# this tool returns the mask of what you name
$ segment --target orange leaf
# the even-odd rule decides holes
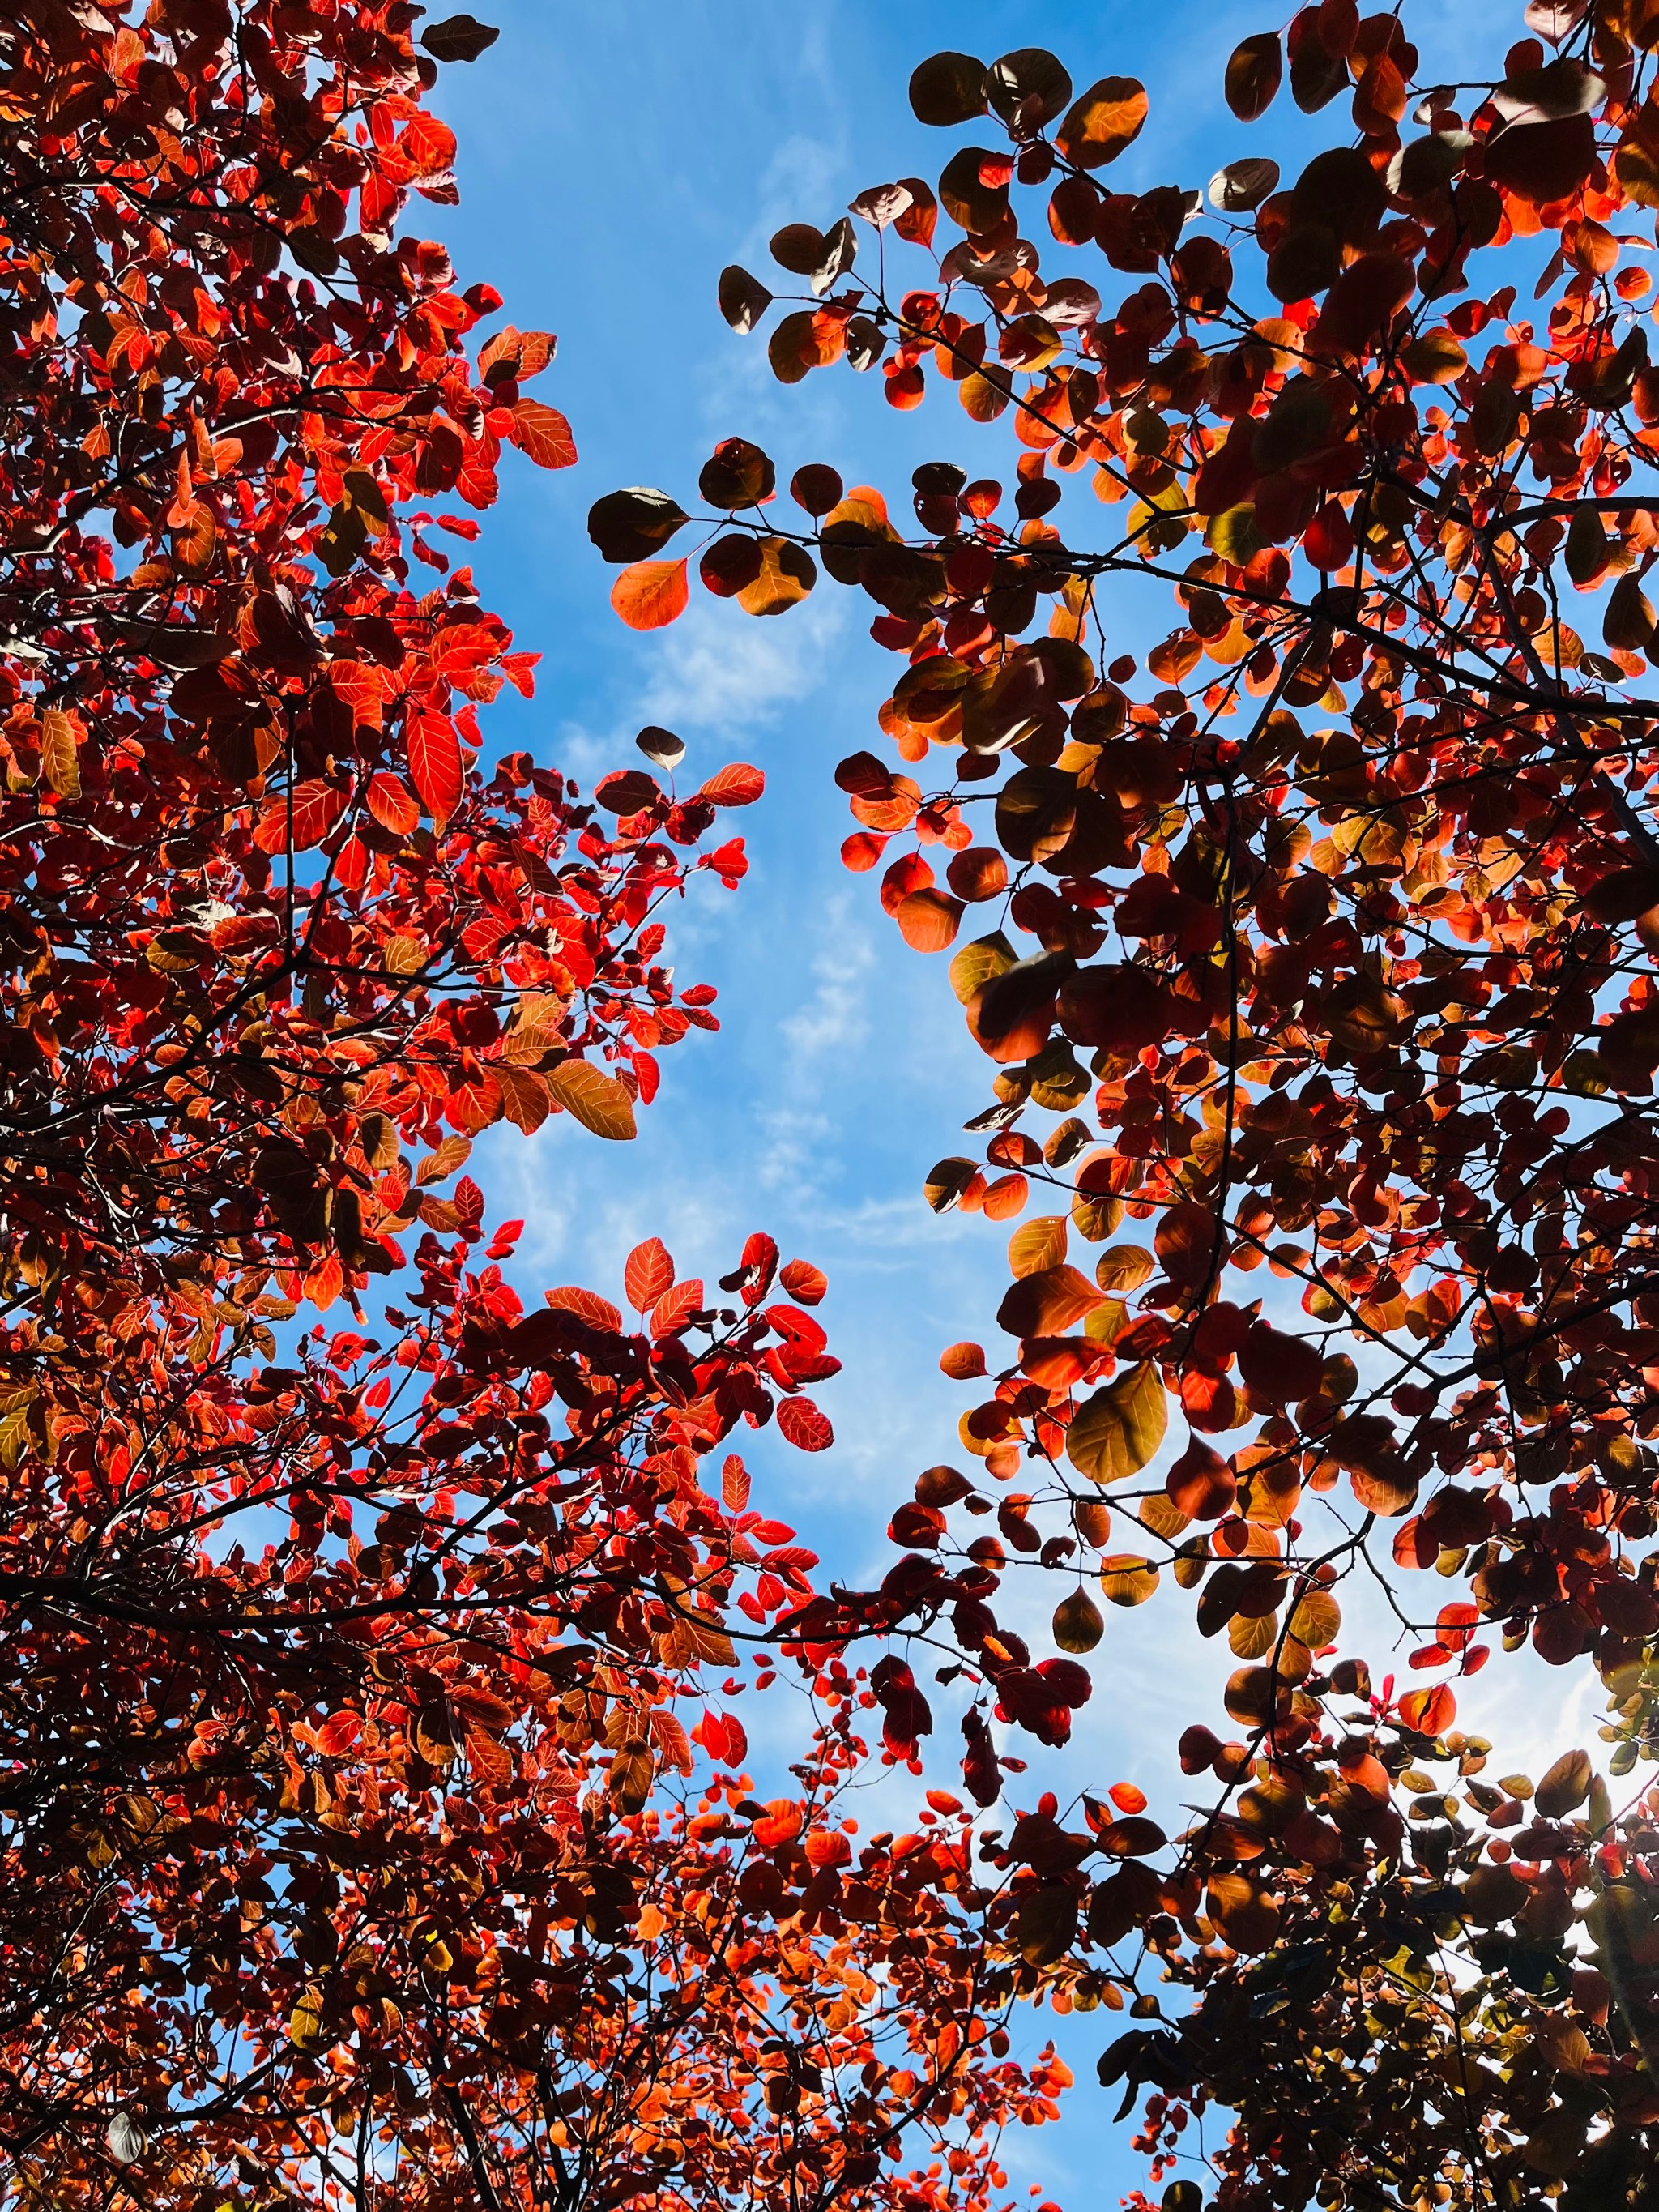
[[[436,828],[441,829],[459,804],[463,787],[463,769],[459,737],[447,715],[428,712],[413,716],[406,737],[410,776]]]
[[[492,1064],[490,1072],[500,1089],[505,1117],[527,1134],[533,1133],[548,1117],[550,1107],[546,1081],[534,1071],[504,1060]]]
[[[1105,1303],[1104,1296],[1078,1271],[1066,1264],[1037,1271],[1016,1281],[1004,1297],[997,1315],[999,1325],[1009,1334],[1022,1338],[1062,1335],[1074,1322]]]
[[[685,559],[675,561],[641,561],[623,570],[611,592],[612,607],[627,626],[642,632],[666,626],[683,614],[689,599],[688,568]]]
[[[60,798],[72,801],[82,795],[77,748],[85,733],[83,723],[73,711],[48,707],[41,716],[40,770],[49,787]]]
[[[996,1221],[1016,1217],[1024,1208],[1029,1194],[1028,1179],[1023,1175],[1016,1172],[998,1178],[984,1194],[982,1203],[987,1218]]]
[[[561,469],[575,464],[578,455],[568,421],[561,412],[534,398],[520,398],[512,408],[516,442],[532,461],[546,469]]]
[[[690,1278],[681,1281],[663,1294],[650,1315],[650,1328],[653,1338],[662,1338],[684,1326],[690,1316],[702,1310],[705,1303],[702,1279]]]
[[[766,785],[763,772],[748,764],[738,762],[722,768],[703,783],[696,796],[717,806],[737,807],[754,803],[762,797]]]
[[[779,1277],[781,1286],[793,1297],[803,1305],[814,1306],[821,1302],[828,1289],[827,1279],[822,1271],[811,1263],[796,1258],[784,1264]]]
[[[624,1267],[624,1289],[630,1304],[638,1312],[646,1313],[665,1294],[674,1282],[674,1262],[659,1238],[651,1237],[635,1248],[629,1256]]]
[[[384,771],[372,777],[366,794],[368,811],[375,821],[392,834],[404,835],[413,830],[419,821],[419,806],[401,778]]]
[[[554,1068],[544,1079],[550,1095],[556,1103],[595,1134],[611,1140],[632,1139],[636,1134],[631,1096],[621,1082],[586,1061],[569,1059]]]
[[[963,908],[962,902],[938,890],[926,889],[910,893],[900,901],[895,915],[902,934],[914,951],[933,953],[946,948],[953,941]]]
[[[1400,1700],[1401,1713],[1407,1726],[1426,1735],[1439,1737],[1453,1724],[1456,1711],[1455,1697],[1444,1684],[1406,1693]]]

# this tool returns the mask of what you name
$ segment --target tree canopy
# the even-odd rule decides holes
[[[892,1561],[872,1589],[830,1583],[743,1453],[832,1449],[825,1275],[762,1229],[685,1276],[659,1237],[617,1257],[625,1305],[580,1285],[526,1289],[472,1146],[495,1127],[625,1142],[714,991],[677,980],[667,933],[682,896],[739,890],[761,772],[736,762],[683,791],[670,731],[594,785],[487,740],[487,708],[537,673],[461,562],[509,466],[570,467],[575,436],[541,389],[556,346],[402,224],[455,198],[456,143],[427,95],[497,33],[388,0],[21,0],[0,28],[0,2174],[29,2212],[1006,2211],[1006,2131],[1053,2120],[1072,2076],[1037,2014],[1114,2014],[1097,2043],[1167,2212],[1650,2207],[1659,2100],[1659,720],[1649,211],[1659,207],[1659,9],[1648,0],[1535,0],[1480,82],[1426,83],[1407,16],[1325,0],[1232,54],[1218,95],[1267,144],[1291,104],[1333,143],[1133,193],[1109,188],[1152,95],[1037,50],[926,60],[909,83],[917,123],[982,140],[774,236],[772,281],[727,267],[718,301],[787,385],[846,364],[903,410],[957,395],[951,431],[1008,481],[939,459],[898,499],[729,437],[680,497],[640,487],[598,498],[589,529],[634,629],[672,622],[699,585],[754,617],[785,613],[829,576],[872,601],[872,638],[903,662],[870,744],[834,770],[854,821],[842,851],[915,951],[941,954],[991,1090],[922,1191],[1009,1234],[1006,1294],[940,1364],[969,1393],[957,1437],[891,1505]],[[1153,1602],[1231,1654],[1223,1712],[1162,1715],[1194,1803],[1080,1771],[1073,1721]],[[1458,1719],[1464,1679],[1523,1653],[1606,1694],[1601,1735],[1531,1778]],[[1126,609],[1163,586],[1173,623],[1148,650]],[[1031,1741],[1068,1780],[1023,1802]],[[866,1833],[872,1782],[908,1824]]]
[[[1155,1826],[1140,1803],[1049,1800],[987,1844],[1012,1872],[1021,1988],[1066,2007],[1131,2007],[1100,2075],[1123,2087],[1169,2206],[1264,2207],[1650,2203],[1659,2000],[1653,1735],[1659,1274],[1655,1273],[1659,906],[1653,484],[1659,386],[1646,335],[1659,177],[1658,13],[1644,0],[1536,0],[1484,80],[1427,82],[1410,16],[1325,0],[1233,52],[1220,91],[1267,143],[1291,102],[1331,143],[1287,170],[1267,151],[1143,191],[1114,191],[1109,170],[1142,131],[1152,95],[1126,76],[1080,83],[1054,53],[935,54],[909,82],[917,120],[963,134],[939,173],[872,185],[827,228],[793,222],[770,240],[780,276],[726,270],[720,304],[738,333],[759,329],[781,383],[850,368],[901,410],[947,403],[951,457],[920,466],[903,502],[810,461],[789,476],[747,440],[726,441],[703,469],[695,555],[666,550],[693,519],[665,493],[614,494],[592,516],[624,621],[653,627],[702,586],[755,616],[785,612],[827,574],[874,602],[871,635],[903,661],[872,744],[836,770],[855,824],[842,849],[914,950],[937,954],[994,1074],[971,1150],[939,1161],[926,1197],[1014,1226],[995,1351],[957,1343],[941,1361],[970,1391],[955,1466],[928,1468],[892,1519],[906,1570],[840,1617],[950,1643],[968,1665],[968,1784],[998,1797],[988,1722],[1063,1739],[1066,1709],[1114,1648],[1101,1607],[1181,1602],[1237,1659],[1221,1717],[1193,1715],[1178,1748],[1205,1801]],[[1553,1668],[1597,1669],[1608,1698],[1601,1761],[1570,1750],[1535,1784],[1456,1725],[1459,1679],[1527,1647]],[[1057,1577],[1054,1659],[1037,1663],[994,1608],[1011,1572]],[[1125,648],[1127,579],[1168,586],[1174,624],[1145,654]],[[1343,1632],[1346,1589],[1381,1599],[1392,1672]]]

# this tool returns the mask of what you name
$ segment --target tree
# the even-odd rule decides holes
[[[758,799],[763,779],[737,763],[681,796],[641,767],[578,787],[521,753],[485,769],[480,709],[534,668],[434,536],[471,542],[506,447],[550,469],[576,459],[565,418],[526,389],[554,357],[550,334],[484,325],[502,302],[398,224],[412,196],[453,199],[453,137],[423,104],[440,64],[476,60],[496,34],[466,15],[430,25],[399,0],[26,0],[0,24],[0,2158],[11,2197],[29,2207],[477,2209],[631,2203],[988,2203],[1003,2124],[1048,2118],[1064,2067],[1015,2063],[995,2023],[1012,1990],[990,1922],[1000,1882],[971,1869],[954,1800],[854,1849],[843,1800],[871,1757],[856,1729],[878,1697],[835,1635],[807,1636],[815,1559],[757,1505],[732,1432],[767,1425],[809,1452],[833,1440],[810,1389],[836,1372],[816,1309],[825,1279],[757,1231],[714,1289],[648,1239],[620,1269],[631,1314],[576,1285],[528,1304],[502,1274],[522,1224],[487,1227],[471,1141],[499,1121],[626,1139],[658,1086],[657,1053],[714,1020],[708,988],[672,985],[663,914],[697,873],[741,880],[742,839],[703,849],[722,812]],[[759,1802],[734,1699],[786,1668],[806,1700],[791,1796]]]
[[[951,1346],[945,1370],[981,1388],[960,1428],[966,1465],[928,1469],[892,1523],[907,1562],[839,1619],[955,1644],[973,1667],[967,1774],[982,1802],[998,1795],[985,1710],[1055,1741],[1088,1680],[1073,1656],[1035,1665],[991,1605],[1011,1566],[1060,1576],[1054,1643],[1081,1656],[1103,1634],[1087,1580],[1132,1607],[1170,1579],[1235,1653],[1226,1741],[1194,1723],[1181,1760],[1217,1793],[1170,1845],[1139,1804],[1022,1815],[1007,1841],[1022,1987],[1136,2009],[1101,2069],[1146,2108],[1155,2180],[1185,2158],[1212,2100],[1235,2118],[1205,2148],[1221,2207],[1650,2203],[1656,2076],[1655,1590],[1659,877],[1652,514],[1659,373],[1649,362],[1646,211],[1659,205],[1659,15],[1646,0],[1539,0],[1486,82],[1430,88],[1401,15],[1322,0],[1232,54],[1224,94],[1241,124],[1290,99],[1337,126],[1291,179],[1265,153],[1231,161],[1207,184],[1115,192],[1105,173],[1143,129],[1146,88],[1109,75],[1079,91],[1054,54],[934,55],[909,83],[920,122],[971,132],[939,174],[872,186],[826,230],[792,222],[770,244],[798,292],[766,340],[781,382],[847,363],[902,410],[955,392],[970,424],[1012,428],[1013,488],[945,459],[916,470],[912,518],[817,464],[795,471],[784,508],[770,457],[733,439],[704,468],[700,580],[756,616],[785,611],[828,573],[875,602],[872,637],[907,662],[878,717],[886,744],[837,768],[857,826],[843,849],[915,950],[955,952],[949,981],[995,1072],[979,1157],[942,1159],[928,1200],[1019,1223],[998,1322],[1012,1352]],[[1611,1698],[1605,1775],[1575,1750],[1541,1778],[1480,1779],[1492,1747],[1457,1729],[1454,1680],[1527,1644],[1551,1666],[1596,1668]],[[685,603],[689,566],[663,550],[691,519],[666,494],[616,494],[592,510],[624,618],[646,627]],[[1405,1668],[1384,1678],[1340,1648],[1343,1586],[1382,1591]],[[1175,626],[1144,658],[1123,648],[1117,593],[1133,578],[1174,592]],[[734,330],[757,328],[773,293],[737,266],[719,289]],[[1200,2202],[1184,2172],[1164,2204]]]

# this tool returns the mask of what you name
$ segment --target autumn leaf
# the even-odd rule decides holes
[[[631,1305],[641,1314],[650,1311],[674,1282],[674,1263],[659,1239],[652,1237],[633,1249],[624,1266],[624,1290]]]
[[[685,561],[642,561],[623,570],[611,592],[611,605],[628,626],[637,630],[649,630],[665,626],[684,611],[690,596]]]
[[[1103,1485],[1125,1480],[1147,1465],[1156,1453],[1168,1425],[1165,1391],[1155,1366],[1143,1362],[1096,1393],[1077,1412],[1066,1434],[1066,1455],[1079,1472]]]
[[[559,411],[533,398],[520,398],[512,408],[514,440],[532,460],[545,469],[559,469],[575,465],[578,455],[568,419]]]
[[[500,35],[498,29],[483,24],[469,14],[462,13],[428,26],[421,34],[420,44],[438,60],[447,62],[471,62],[493,45]]]
[[[632,1097],[618,1080],[586,1061],[572,1059],[562,1062],[545,1075],[544,1079],[550,1098],[595,1134],[611,1140],[632,1139],[636,1134]]]
[[[40,744],[41,773],[49,787],[62,799],[74,801],[81,796],[79,747],[85,736],[84,726],[74,711],[49,707],[42,712]]]
[[[804,1396],[785,1396],[779,1401],[777,1409],[778,1427],[787,1441],[804,1452],[817,1452],[828,1449],[834,1442],[834,1432],[829,1421],[811,1400]]]
[[[1283,56],[1278,34],[1268,33],[1247,38],[1235,49],[1225,68],[1225,94],[1227,103],[1239,120],[1251,123],[1266,112],[1278,92],[1282,78]]]
[[[762,771],[745,763],[732,763],[718,770],[701,786],[697,796],[719,807],[738,807],[755,803],[763,794],[766,781]]]
[[[414,714],[405,732],[410,774],[422,801],[437,829],[442,830],[459,804],[465,782],[459,742],[453,722],[447,715],[428,711]]]
[[[1068,112],[1055,135],[1055,143],[1066,157],[1085,171],[1115,161],[1139,135],[1150,108],[1145,88],[1133,78],[1111,76],[1102,79],[1084,93]]]

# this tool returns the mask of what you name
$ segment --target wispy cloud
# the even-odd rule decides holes
[[[745,620],[730,607],[700,596],[665,640],[660,663],[640,698],[641,719],[692,728],[751,729],[775,718],[782,708],[807,696],[823,679],[826,660],[843,627],[842,610],[832,599],[822,594],[781,618]]]
[[[815,986],[811,998],[782,1024],[782,1033],[793,1053],[793,1072],[798,1082],[813,1078],[809,1063],[833,1051],[846,1050],[862,1042],[867,1033],[869,994],[862,981],[875,966],[875,951],[867,937],[849,927],[845,894],[830,900],[823,917],[827,943],[811,963]]]

